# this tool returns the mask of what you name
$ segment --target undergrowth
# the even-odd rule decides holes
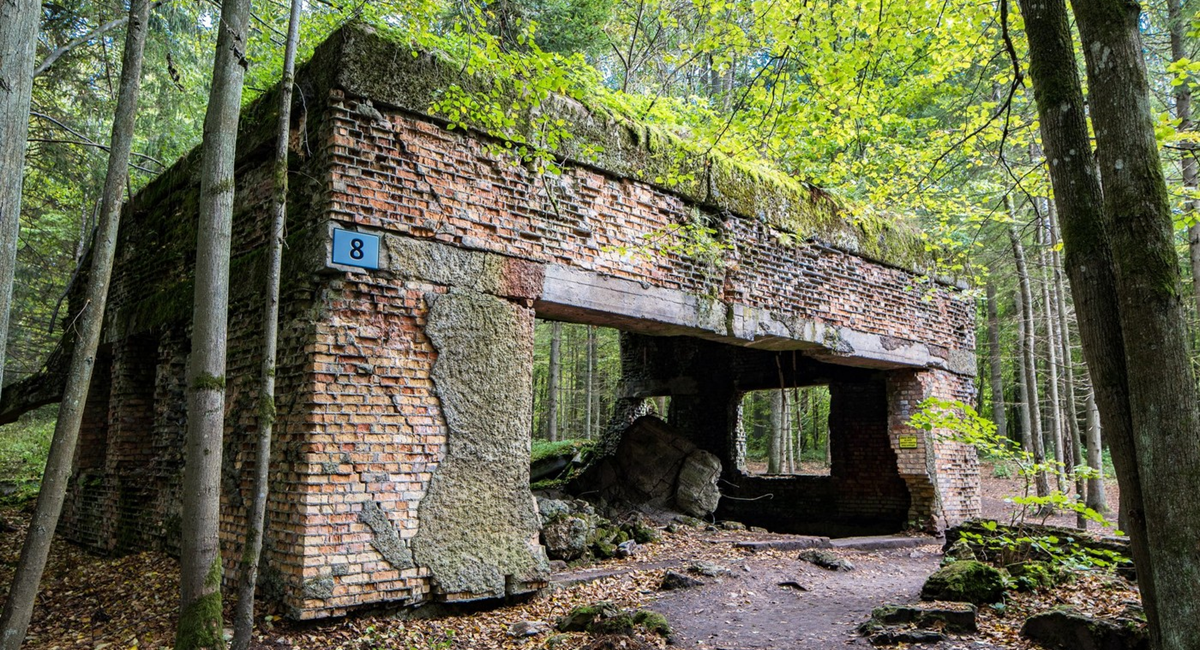
[[[25,414],[17,422],[0,426],[0,495],[5,501],[22,500],[36,494],[41,479],[54,430],[58,411],[58,405],[50,405]]]

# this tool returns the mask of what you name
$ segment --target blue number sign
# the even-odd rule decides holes
[[[340,265],[354,266],[369,269],[378,269],[379,259],[379,236],[340,229],[333,229],[333,238],[332,263]]]

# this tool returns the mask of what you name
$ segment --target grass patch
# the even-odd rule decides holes
[[[58,412],[58,405],[49,405],[23,415],[17,422],[0,426],[0,481],[15,488],[17,492],[7,495],[7,499],[22,499],[36,493],[41,480],[54,430]]]
[[[561,440],[553,442],[545,440],[533,439],[531,447],[531,462],[536,462],[550,457],[572,455],[590,449],[595,445],[595,441],[584,439]]]

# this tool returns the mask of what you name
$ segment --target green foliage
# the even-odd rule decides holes
[[[1031,493],[1035,477],[1042,473],[1058,476],[1066,476],[1066,467],[1052,460],[1036,464],[1031,452],[1025,451],[1010,439],[998,437],[994,423],[980,416],[970,405],[954,400],[926,398],[909,421],[911,425],[937,436],[940,440],[957,442],[974,446],[980,454],[1015,468],[1018,474],[1024,481],[1023,494],[1005,499],[1021,507],[1013,515],[1013,524],[1038,516],[1044,518],[1057,509],[1065,509],[1081,514],[1087,519],[1103,526],[1109,525],[1102,515],[1057,490],[1052,491],[1042,498]],[[1087,467],[1078,467],[1073,469],[1086,475]]]
[[[552,442],[547,440],[535,439],[531,443],[531,463],[551,457],[579,453],[585,453],[595,445],[594,441],[582,439],[571,439]]]
[[[24,415],[16,422],[0,427],[0,477],[13,483],[16,491],[7,498],[10,500],[23,501],[36,495],[44,469],[57,418],[58,405],[51,405]]]
[[[994,520],[980,523],[991,535],[963,532],[962,536],[967,541],[1003,558],[1004,564],[1047,556],[1054,564],[1077,568],[1091,567],[1109,569],[1127,560],[1114,552],[1090,548],[1077,544],[1075,539],[1025,532],[1024,524],[1040,516],[1042,520],[1056,510],[1073,511],[1104,527],[1111,526],[1102,515],[1057,490],[1052,490],[1047,496],[1039,497],[1032,493],[1033,478],[1042,471],[1056,476],[1065,474],[1065,467],[1055,462],[1035,463],[1031,453],[1021,449],[1011,439],[997,437],[995,424],[979,415],[971,406],[958,401],[929,398],[922,402],[910,421],[911,425],[926,431],[942,440],[972,445],[981,453],[1014,468],[1024,481],[1023,493],[1005,499],[1021,507],[1012,515],[1011,529],[1000,529]],[[1079,467],[1074,470],[1086,476],[1088,468]]]

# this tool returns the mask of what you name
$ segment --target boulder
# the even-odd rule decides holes
[[[610,602],[605,601],[593,605],[576,607],[566,615],[559,618],[556,624],[557,629],[562,632],[579,632],[586,631],[597,621],[617,616],[622,612]]]
[[[998,602],[1002,599],[1005,589],[1003,577],[999,570],[977,561],[967,560],[951,563],[939,569],[926,580],[921,592],[921,598],[925,600],[937,600],[983,604]]]
[[[863,626],[864,631],[873,631],[886,626],[909,625],[916,628],[942,630],[954,633],[968,634],[977,632],[976,615],[977,611],[974,605],[966,604],[960,608],[916,604],[914,605],[890,605],[874,609],[870,621]]]
[[[666,591],[694,588],[702,586],[706,584],[701,580],[679,573],[672,571],[667,571],[660,584],[659,590]]]
[[[720,497],[720,493],[717,482],[722,468],[720,460],[714,455],[704,450],[697,449],[686,457],[679,472],[674,498],[676,506],[683,512],[694,517],[705,517],[716,511]]]
[[[1105,620],[1088,617],[1068,607],[1061,607],[1033,616],[1026,620],[1020,632],[1023,636],[1046,647],[1067,650],[1148,650],[1150,645],[1144,625],[1139,621],[1128,619]]]
[[[561,515],[542,528],[542,542],[550,559],[569,561],[580,558],[587,552],[589,538],[592,534],[592,526],[587,520],[579,517],[567,515]]]
[[[699,449],[690,441],[662,420],[651,414],[636,419],[622,434],[618,445],[612,454],[595,462],[573,486],[573,491],[593,493],[608,503],[626,502],[652,508],[678,508],[694,516],[703,517],[715,511],[720,495],[716,482],[721,470],[721,463],[715,456]]]

